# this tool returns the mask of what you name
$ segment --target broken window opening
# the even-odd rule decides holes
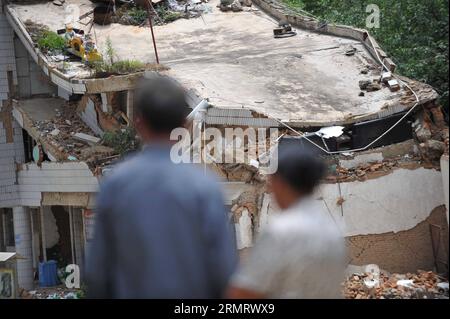
[[[2,251],[14,251],[15,243],[14,234],[13,213],[11,208],[2,208],[0,211],[0,231],[1,239],[0,244],[1,242],[0,249]]]
[[[396,114],[379,119],[372,120],[356,123],[343,129],[343,134],[337,137],[324,138],[316,134],[319,128],[309,128],[303,131],[305,136],[285,136],[280,139],[280,147],[284,147],[283,145],[294,143],[311,152],[323,155],[327,155],[327,153],[316,146],[313,143],[330,152],[343,151],[349,151],[364,148],[392,127],[406,112],[401,112]],[[413,131],[412,126],[414,117],[412,115],[402,121],[378,141],[371,145],[368,149],[372,149],[402,142],[413,138]]]
[[[36,145],[36,143],[32,137],[30,136],[26,130],[22,129],[23,144],[24,148],[25,162],[28,163],[33,161],[33,149]]]

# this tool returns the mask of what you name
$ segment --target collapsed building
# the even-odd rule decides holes
[[[267,142],[280,146],[291,143],[316,151],[326,159],[330,174],[315,196],[346,237],[349,251],[348,263],[353,265],[376,264],[390,272],[414,272],[419,269],[448,274],[448,127],[438,102],[438,94],[428,85],[395,74],[396,65],[366,30],[326,23],[291,11],[276,0],[253,0],[253,6],[244,6],[239,12],[219,10],[219,1],[210,0],[208,10],[192,19],[181,19],[154,27],[157,49],[162,65],[155,65],[154,49],[147,26],[113,24],[95,25],[92,13],[97,5],[88,0],[66,0],[57,5],[50,1],[2,1],[0,20],[0,251],[18,251],[23,258],[18,261],[19,286],[28,289],[33,288],[36,270],[40,261],[56,259],[62,263],[83,265],[86,246],[92,238],[92,227],[95,215],[95,197],[101,177],[111,171],[123,151],[104,141],[118,132],[121,137],[112,141],[120,144],[133,122],[133,90],[137,80],[147,72],[159,72],[172,77],[186,88],[188,106],[196,111],[194,124],[203,133],[206,129],[253,128],[266,132],[276,128],[280,134]],[[267,189],[261,153],[246,163],[224,163],[219,160],[200,161],[220,176],[231,221],[235,228],[237,247],[243,255],[277,210]],[[42,51],[33,39],[37,29],[44,27],[54,32],[64,27],[67,5],[77,5],[76,27],[94,30],[98,49],[113,47],[118,60],[134,59],[145,67],[123,72],[95,73],[82,61]],[[288,37],[274,37],[273,29],[288,23],[296,30]],[[254,146],[247,142],[246,152]],[[204,150],[207,142],[199,146]]]

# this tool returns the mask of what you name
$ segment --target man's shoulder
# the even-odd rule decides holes
[[[115,163],[110,172],[105,176],[107,181],[113,180],[120,179],[120,177],[124,175],[128,175],[136,169],[140,162],[140,157],[138,153],[134,153],[134,154],[128,156],[120,160],[119,162]]]
[[[143,152],[139,152],[128,157],[115,165],[109,174],[105,177],[104,184],[114,185],[115,184],[121,184],[125,181],[132,181],[144,175],[155,174],[168,180],[177,182],[185,187],[185,192],[194,191],[200,191],[204,192],[211,191],[216,191],[220,189],[218,185],[218,180],[216,176],[210,172],[206,172],[196,164],[176,164],[168,160],[157,158],[153,158]]]
[[[304,214],[300,214],[293,212],[286,212],[272,217],[267,229],[275,239],[276,238],[285,240],[289,238],[299,240],[303,238],[316,238],[319,240],[339,240],[342,236],[336,224],[333,223],[330,216],[326,216],[323,211],[317,210],[319,211],[314,211]]]
[[[185,181],[189,182],[189,186],[196,190],[200,190],[203,192],[208,192],[219,191],[220,187],[218,177],[209,171],[205,171],[203,168],[196,164],[174,164],[174,174],[175,172],[179,175],[182,175]]]

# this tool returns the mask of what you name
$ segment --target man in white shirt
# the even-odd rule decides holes
[[[251,251],[245,262],[233,277],[228,292],[228,297],[233,298],[341,298],[341,283],[344,279],[346,250],[344,240],[331,216],[324,212],[318,204],[312,197],[313,192],[320,182],[326,171],[326,167],[317,156],[305,152],[294,145],[283,150],[279,155],[277,172],[270,177],[270,187],[276,201],[282,212],[273,218]]]

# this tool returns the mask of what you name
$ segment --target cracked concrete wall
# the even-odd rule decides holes
[[[322,202],[325,210],[329,210],[334,219],[338,222],[344,235],[349,236],[386,233],[404,231],[412,228],[427,218],[432,210],[445,203],[441,172],[434,169],[426,169],[422,167],[413,170],[405,169],[397,169],[387,175],[374,179],[370,179],[363,182],[357,181],[340,184],[341,192],[338,184],[322,184],[317,195]],[[340,197],[343,197],[342,210],[337,202]]]

